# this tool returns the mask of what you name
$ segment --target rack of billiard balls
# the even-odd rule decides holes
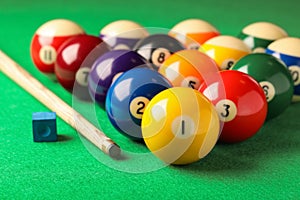
[[[93,101],[106,110],[109,119],[115,128],[125,136],[135,140],[144,140],[147,147],[158,157],[166,163],[177,164],[186,164],[194,162],[204,157],[210,152],[217,142],[235,143],[244,141],[256,134],[267,120],[277,117],[289,106],[292,101],[299,101],[300,91],[300,38],[291,37],[281,28],[273,23],[265,22],[259,22],[251,24],[245,27],[238,36],[222,35],[212,24],[200,19],[187,19],[177,24],[167,33],[157,33],[151,34],[148,29],[135,22],[127,20],[120,20],[111,23],[101,29],[99,36],[88,35],[79,25],[69,20],[57,19],[47,22],[38,28],[32,40],[31,47],[31,55],[34,63],[40,71],[57,80],[64,88],[73,93],[76,98],[86,101]]]

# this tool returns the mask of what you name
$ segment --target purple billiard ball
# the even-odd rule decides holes
[[[118,20],[108,24],[100,30],[100,37],[108,44],[109,44],[111,48],[115,50],[120,49],[125,49],[129,50],[133,49],[134,45],[141,39],[147,37],[149,34],[147,30],[141,25],[136,22],[129,20]]]
[[[124,72],[136,67],[148,67],[146,60],[142,56],[135,52],[130,50],[113,50],[104,54],[95,61],[92,67],[88,77],[88,85],[89,91],[91,98],[96,102],[100,104],[98,105],[104,106],[106,95],[109,88],[113,81],[120,75]]]

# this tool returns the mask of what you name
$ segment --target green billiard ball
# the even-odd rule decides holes
[[[268,104],[268,109],[267,120],[275,117],[282,113],[290,104],[292,100],[294,90],[293,87],[293,80],[291,75],[284,63],[275,57],[268,54],[262,53],[254,53],[245,56],[239,60],[232,66],[231,70],[237,70],[248,74],[254,78],[261,86],[265,93]]]
[[[267,22],[255,22],[244,27],[240,34],[239,33],[238,38],[242,39],[247,46],[254,52],[259,52],[264,54],[265,50],[269,44],[278,39],[283,38],[288,36],[287,32],[279,26],[273,23]]]

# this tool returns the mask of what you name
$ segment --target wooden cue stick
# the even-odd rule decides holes
[[[18,64],[7,55],[0,50],[0,70],[33,96],[51,110],[57,113],[57,115],[76,130],[83,136],[99,148],[105,153],[114,158],[116,158],[120,156],[121,151],[118,145],[116,144],[102,132],[99,130],[92,124],[84,118],[81,114],[76,111],[52,92],[44,86],[36,79],[32,76]]]

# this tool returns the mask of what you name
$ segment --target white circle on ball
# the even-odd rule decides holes
[[[189,76],[185,78],[184,79],[181,83],[181,86],[184,87],[189,87],[194,89],[198,89],[200,86],[200,82],[198,78],[193,76]]]
[[[145,97],[141,96],[137,96],[139,97],[135,97],[130,103],[129,108],[130,112],[132,115],[133,116],[137,119],[142,119],[143,114],[145,109],[149,102],[149,99]]]
[[[253,48],[252,53],[265,53],[266,49],[262,47],[258,47],[254,49]]]
[[[228,122],[232,120],[236,117],[237,113],[237,108],[234,102],[228,99],[222,99],[224,100],[220,100],[215,106],[219,116],[220,120],[224,122]]]
[[[222,70],[227,70],[231,68],[235,62],[235,59],[231,58],[227,58],[229,59],[225,59],[222,63],[220,67],[221,69]]]
[[[120,72],[116,74],[115,74],[112,80],[112,85],[121,75],[125,72]]]
[[[300,83],[300,66],[294,65],[290,66],[288,68],[292,76],[294,82],[294,86],[298,86]]]
[[[124,44],[119,44],[115,46],[112,48],[115,50],[130,50],[130,47],[128,45]]]
[[[159,48],[154,50],[151,57],[152,63],[156,65],[157,66],[161,66],[162,64],[171,54],[169,50],[164,48]]]
[[[54,47],[53,47],[49,45],[46,45],[42,47],[39,52],[39,56],[40,60],[45,64],[49,64],[48,65],[52,64],[56,61],[57,53]]]
[[[90,70],[90,68],[86,67],[82,67],[76,72],[75,79],[76,77],[76,82],[80,85],[86,87],[88,86],[88,77]]]
[[[187,49],[196,50],[198,50],[200,47],[201,46],[197,43],[192,43],[188,45]]]
[[[193,120],[190,116],[184,115],[183,115],[175,118],[172,123],[172,132],[176,138],[185,139],[190,137],[194,135],[195,133],[195,124]]]
[[[275,96],[275,88],[273,84],[267,81],[263,81],[259,82],[259,83],[265,94],[267,102],[270,102]]]

